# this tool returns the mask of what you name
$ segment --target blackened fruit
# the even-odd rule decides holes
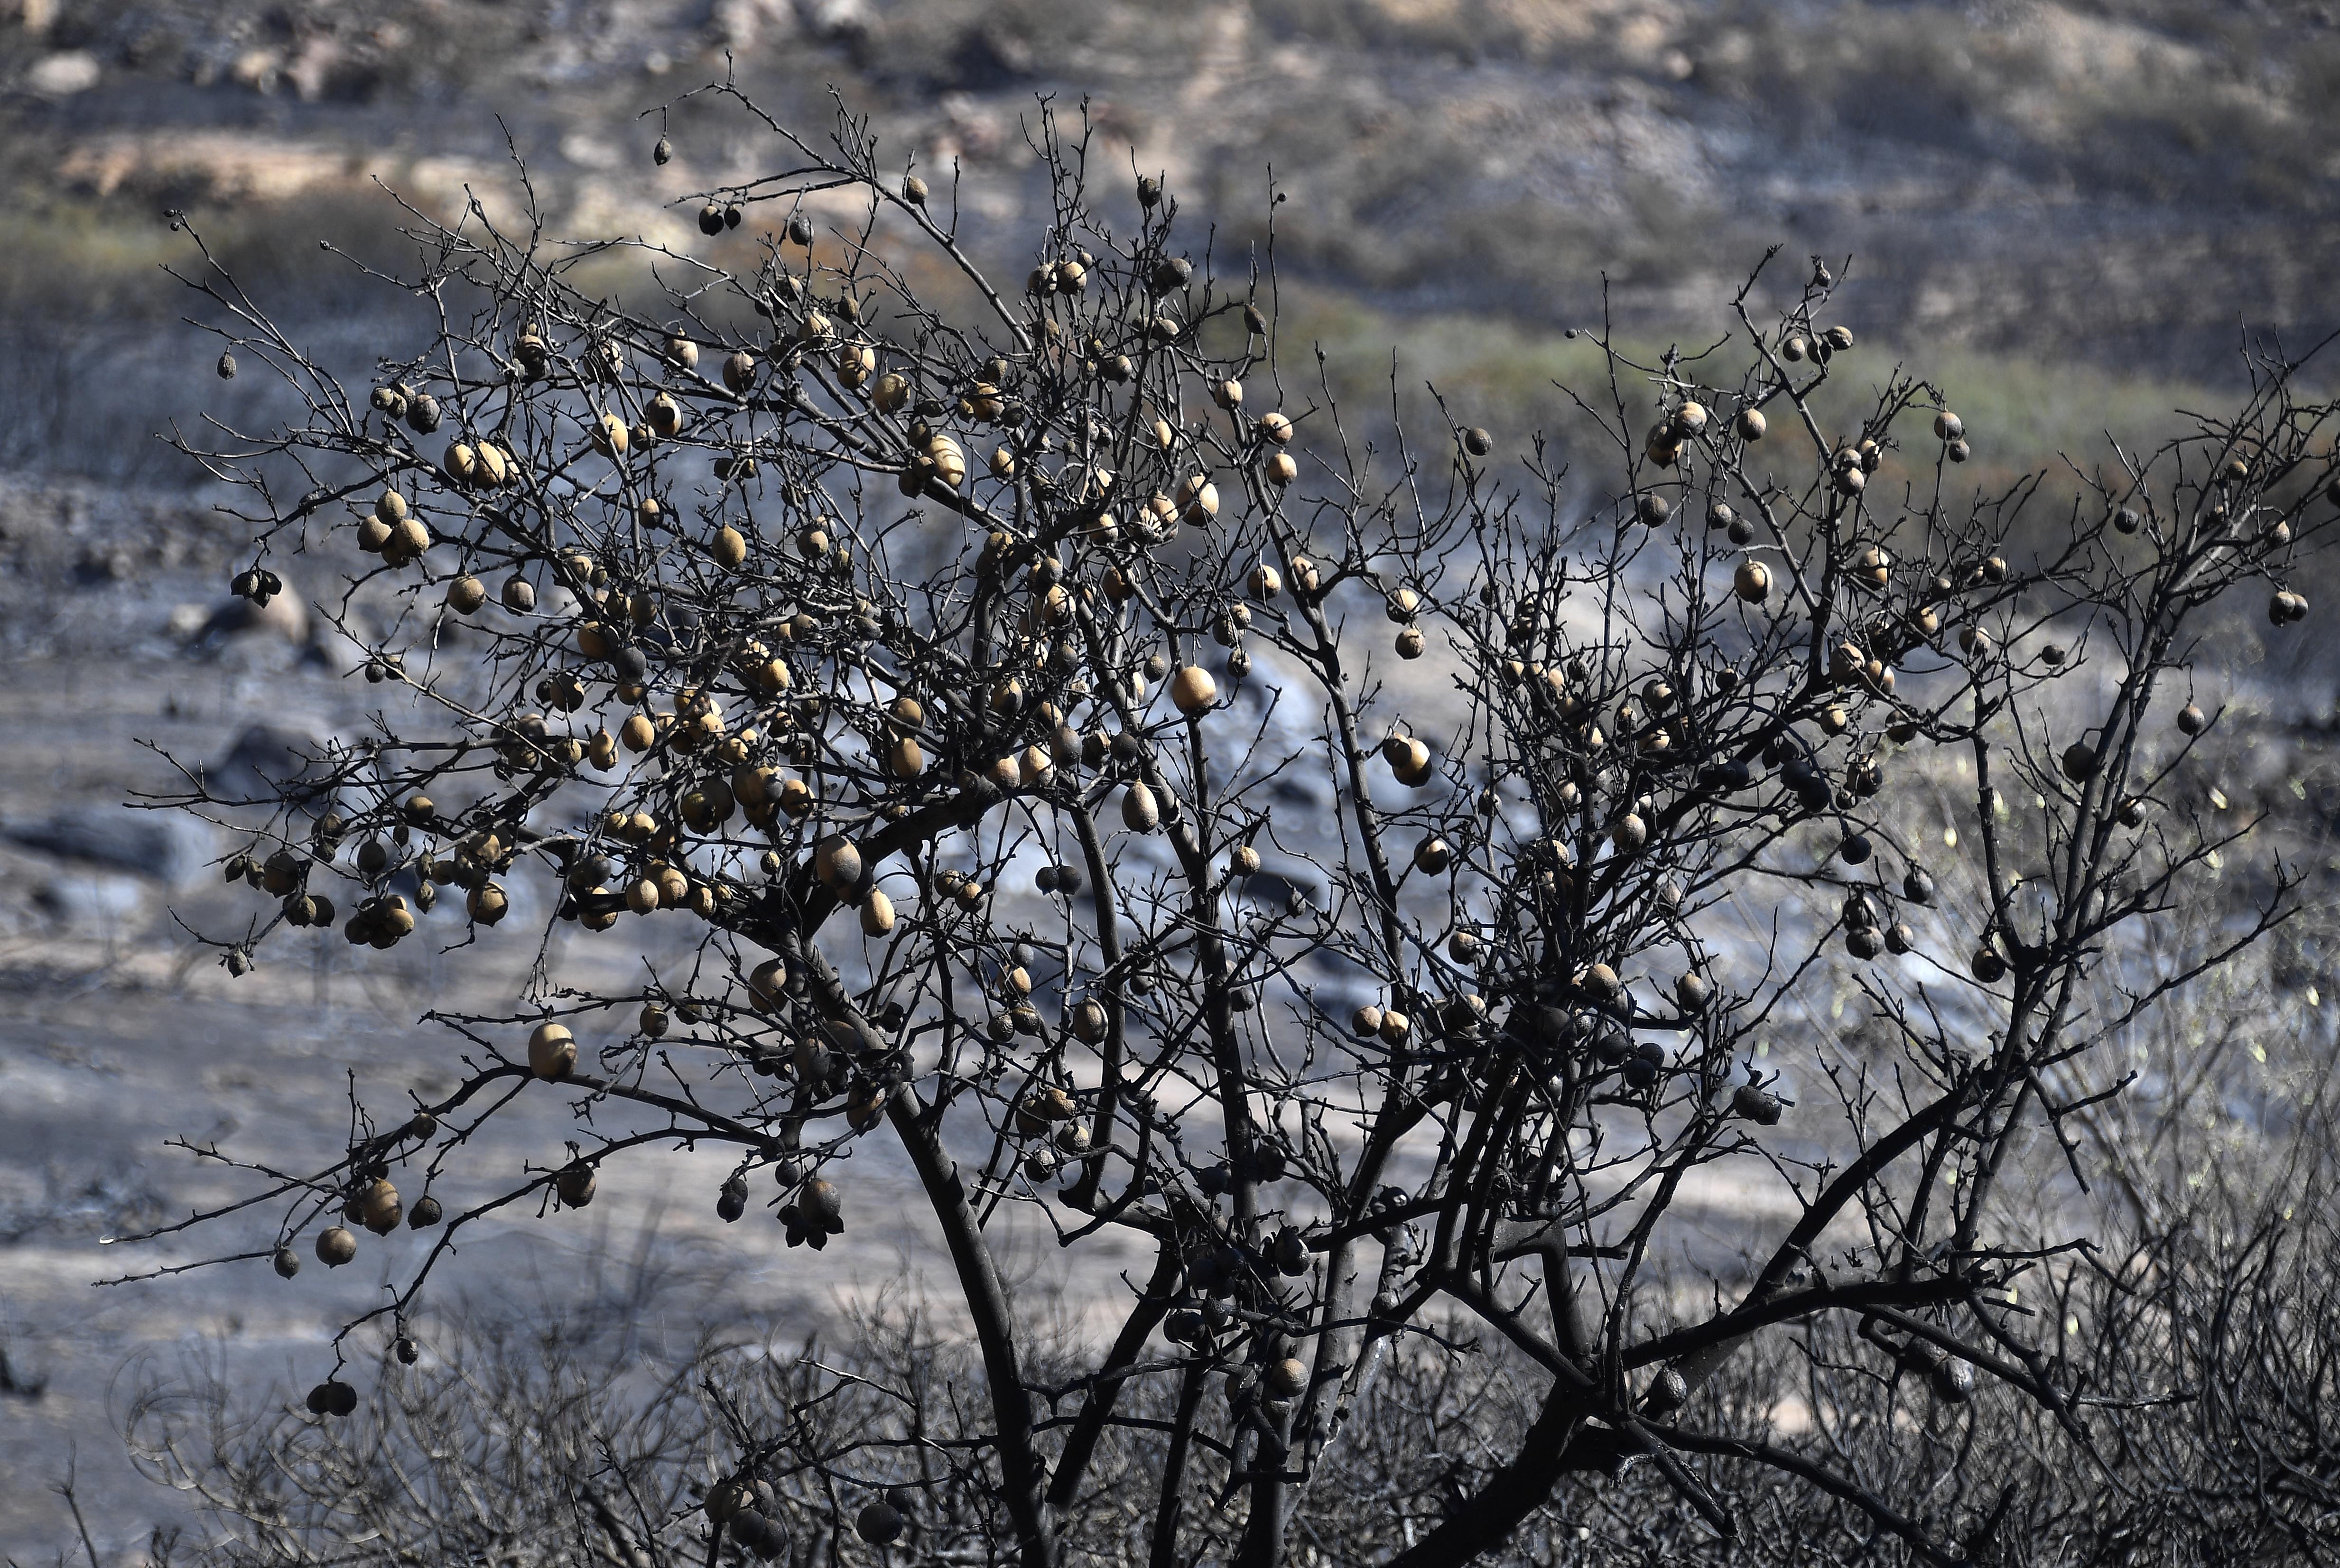
[[[868,1504],[858,1513],[855,1528],[862,1540],[872,1544],[887,1544],[898,1539],[903,1532],[905,1522],[901,1513],[882,1498]]]

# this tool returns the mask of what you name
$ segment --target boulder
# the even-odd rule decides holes
[[[64,874],[42,883],[33,893],[33,902],[58,924],[79,929],[120,928],[138,918],[143,904],[142,885],[134,877],[103,871],[76,871]]]
[[[255,803],[273,801],[286,786],[302,786],[324,773],[324,742],[307,731],[293,727],[263,722],[247,727],[226,754],[206,769],[204,776],[212,793],[230,801]],[[322,799],[327,792],[320,786],[294,791],[297,799]]]
[[[206,824],[183,813],[135,809],[116,804],[69,807],[44,819],[10,821],[0,830],[15,842],[58,858],[104,866],[178,887],[199,876],[214,853],[212,831]]]
[[[214,609],[194,631],[194,642],[214,642],[246,634],[273,636],[294,645],[307,641],[310,620],[306,605],[291,592],[274,594],[263,607],[243,599],[231,599]]]

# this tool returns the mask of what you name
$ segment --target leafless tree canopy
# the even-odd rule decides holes
[[[769,132],[780,174],[703,197],[702,227],[765,234],[752,272],[642,244],[415,216],[409,295],[436,322],[352,388],[313,362],[216,265],[187,271],[240,373],[281,374],[308,408],[284,429],[183,436],[183,448],[242,492],[256,543],[240,593],[279,591],[270,563],[342,530],[374,558],[328,611],[367,647],[382,719],[263,803],[224,799],[192,768],[181,805],[240,825],[251,928],[203,933],[242,974],[288,926],[335,924],[354,945],[446,944],[527,908],[644,949],[639,982],[591,989],[545,964],[501,1012],[436,1014],[467,1073],[434,1104],[357,1107],[345,1159],[305,1175],[231,1149],[249,1197],[197,1217],[247,1267],[337,1260],[405,1223],[427,1235],[394,1295],[336,1342],[397,1353],[314,1391],[292,1447],[364,1469],[368,1424],[441,1398],[409,1339],[435,1261],[483,1215],[570,1205],[679,1146],[735,1150],[727,1219],[779,1192],[788,1243],[818,1249],[857,1217],[841,1155],[865,1138],[900,1145],[943,1236],[970,1365],[883,1351],[771,1365],[758,1400],[713,1377],[628,1406],[718,1454],[720,1484],[633,1486],[618,1457],[579,1506],[600,1551],[643,1568],[739,1553],[826,1562],[878,1542],[917,1562],[1455,1563],[1503,1556],[1555,1498],[1674,1520],[1668,1541],[1813,1533],[1894,1560],[1957,1561],[2039,1524],[1965,1475],[2000,1431],[1994,1470],[2137,1471],[2178,1371],[2133,1361],[2110,1380],[2056,1340],[2059,1292],[2198,1355],[2172,1270],[2130,1273],[2005,1220],[1994,1190],[2035,1142],[2085,1181],[2103,1157],[2075,1126],[2122,1081],[2094,1056],[2282,921],[2296,875],[2260,864],[2256,912],[2216,925],[2172,918],[2244,834],[2168,786],[2217,715],[2195,705],[2188,664],[2218,600],[2256,595],[2278,628],[2308,613],[2285,573],[2331,530],[2334,413],[2266,355],[2242,408],[2050,503],[2039,481],[1983,497],[1958,483],[1970,435],[1940,395],[1837,325],[1831,269],[1765,258],[1707,346],[1639,363],[1606,340],[1609,382],[1573,404],[1605,444],[1507,458],[1443,402],[1432,430],[1337,407],[1313,356],[1277,336],[1272,257],[1213,258],[1155,180],[1092,167],[1085,131],[1043,108],[1029,128],[1056,194],[1026,279],[997,281],[957,243],[949,179],[891,165],[858,121],[800,136],[716,87]],[[1107,1344],[1065,1336],[1004,1285],[996,1237],[1015,1213],[1073,1249],[1116,1232],[1152,1252]],[[1647,1287],[1697,1245],[1698,1191],[1774,1190],[1790,1216],[1744,1221],[1748,1269],[1687,1299]],[[501,1110],[545,1097],[577,1110],[565,1160],[505,1137]],[[1896,790],[1958,765],[1955,834],[1915,828]],[[1871,1020],[1859,1063],[1810,1047],[1848,995]],[[1791,1338],[1814,1420],[1801,1436],[1770,1419]],[[2296,1247],[2274,1236],[2230,1260],[2234,1279],[2279,1282]],[[441,1212],[437,1183],[454,1171],[498,1196]],[[664,289],[648,302],[602,297],[620,264]],[[2290,1518],[2332,1519],[2326,1466]]]

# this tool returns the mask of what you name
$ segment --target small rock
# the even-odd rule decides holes
[[[84,50],[67,50],[50,55],[29,68],[24,79],[27,90],[43,97],[62,98],[84,92],[99,84],[101,67],[94,55]]]
[[[798,9],[804,27],[817,37],[827,39],[845,38],[868,30],[871,25],[866,0],[798,0]]]
[[[84,584],[129,581],[135,572],[135,562],[130,551],[123,547],[103,548],[85,547],[75,571],[76,579]]]
[[[269,634],[296,644],[307,641],[309,620],[306,606],[290,591],[272,596],[264,606],[242,599],[232,599],[213,610],[198,628],[193,640],[199,642],[221,640],[245,633]]]

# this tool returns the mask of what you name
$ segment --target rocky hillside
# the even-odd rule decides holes
[[[2340,41],[2329,6],[2283,0],[2025,0],[1965,5],[1705,0],[1247,0],[1188,6],[1042,0],[4,0],[20,14],[0,35],[13,239],[5,287],[15,299],[76,292],[150,252],[159,206],[221,207],[302,232],[379,175],[430,203],[499,179],[507,131],[570,225],[688,233],[671,203],[696,187],[745,175],[771,155],[734,116],[690,107],[669,120],[679,156],[663,171],[649,163],[659,104],[727,71],[786,116],[818,123],[832,84],[929,169],[957,167],[970,222],[1000,233],[1034,194],[1023,138],[1038,94],[1090,112],[1099,172],[1159,170],[1235,244],[1261,237],[1270,167],[1282,192],[1277,245],[1285,272],[1404,308],[1464,308],[1552,325],[1597,312],[1604,274],[1626,316],[1669,325],[1741,273],[1764,243],[1854,259],[1871,326],[1900,340],[2201,374],[2226,367],[2245,323],[2303,338],[2340,322],[2318,262],[2340,230]]]

